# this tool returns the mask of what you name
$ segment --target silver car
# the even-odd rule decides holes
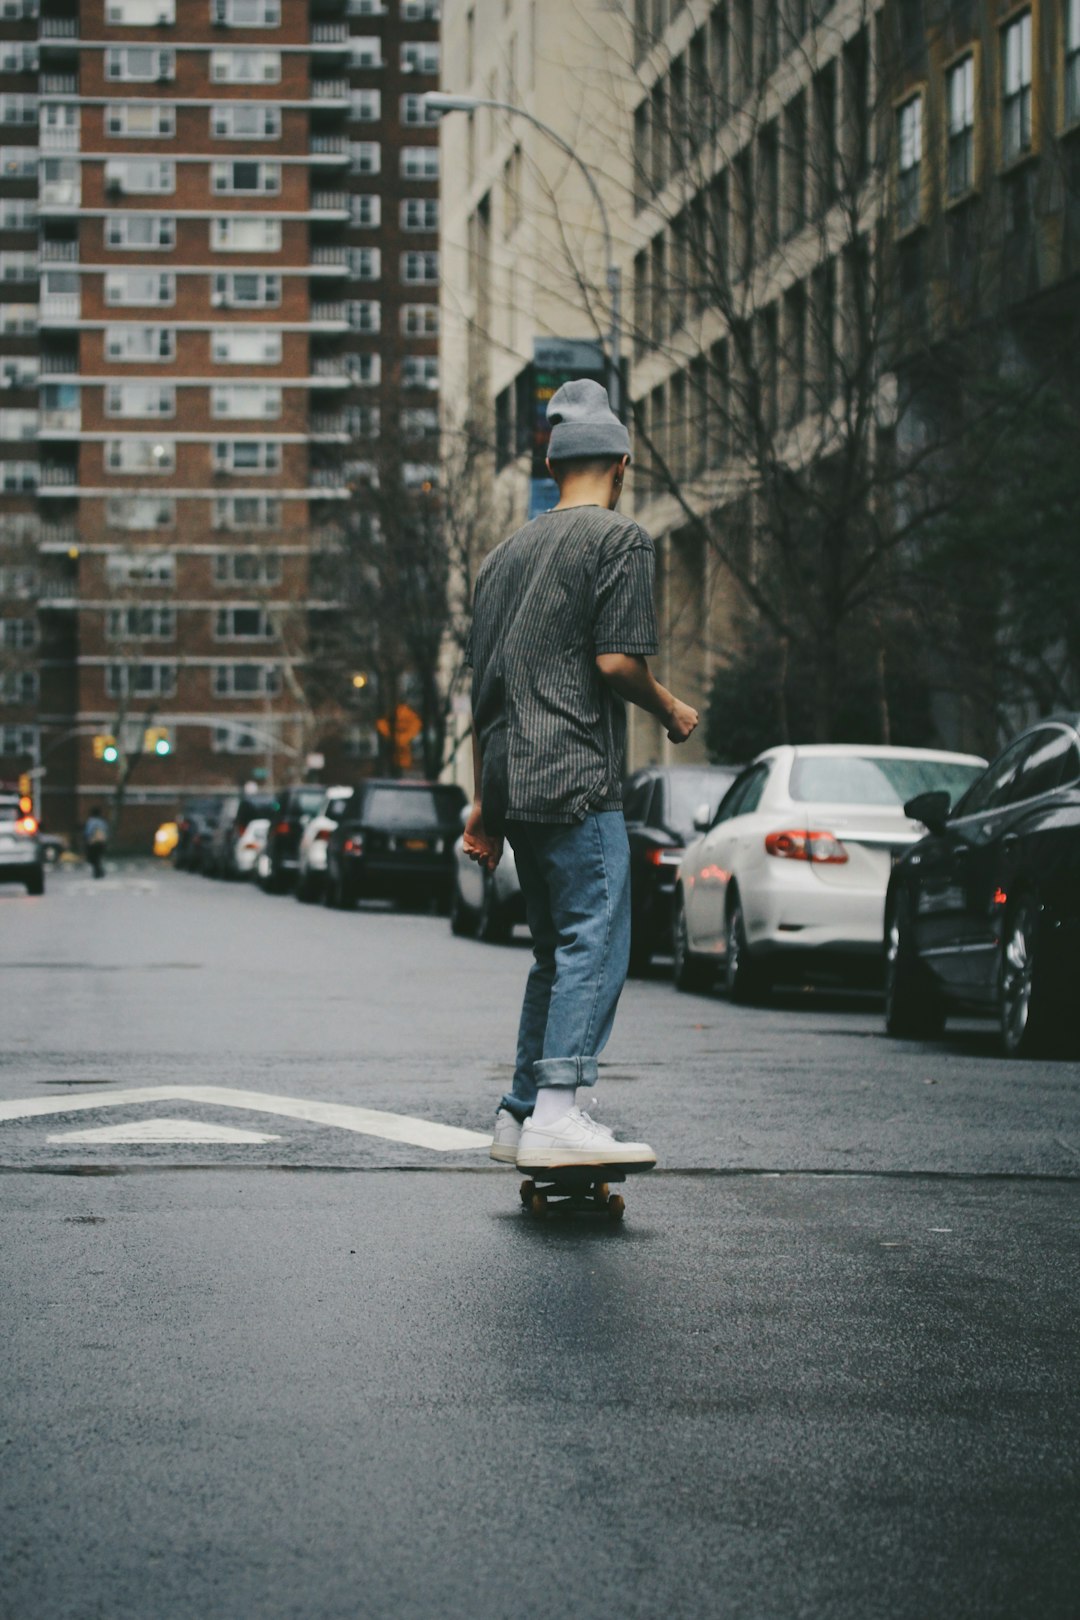
[[[24,884],[29,895],[40,895],[44,893],[44,865],[41,848],[38,840],[36,818],[22,809],[18,794],[0,793],[0,882],[15,882]]]
[[[826,972],[881,981],[884,904],[892,864],[926,830],[904,814],[903,803],[922,791],[947,790],[955,802],[986,763],[977,756],[911,748],[815,745],[775,747],[764,752],[737,778],[712,818],[699,817],[700,836],[685,850],[676,887],[674,931],[675,979],[679,989],[706,988],[720,970],[733,1000],[751,1001],[779,977]]]
[[[450,916],[450,927],[456,935],[477,937],[489,943],[505,943],[511,938],[515,925],[525,922],[524,898],[520,889],[512,847],[506,842],[501,860],[494,874],[467,857],[463,850],[463,841],[460,837],[455,846],[455,867]]]

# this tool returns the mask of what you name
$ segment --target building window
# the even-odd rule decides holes
[[[114,306],[171,305],[175,302],[176,278],[174,273],[139,269],[110,270],[105,277],[105,303]]]
[[[378,406],[355,405],[348,408],[345,414],[345,428],[351,438],[369,440],[378,439],[381,429],[381,413]]]
[[[210,221],[210,247],[215,252],[280,252],[282,245],[282,226],[279,220],[273,219],[230,217],[216,217]]]
[[[435,109],[429,107],[422,93],[410,93],[400,97],[399,103],[401,124],[406,127],[412,127],[433,124],[438,121],[439,115]]]
[[[160,529],[174,526],[176,513],[174,499],[168,496],[126,495],[109,495],[106,501],[106,522],[109,527],[132,529]]]
[[[346,355],[346,368],[351,381],[355,386],[377,386],[381,380],[381,358],[379,354],[372,352],[350,354]]]
[[[350,171],[355,174],[372,175],[380,174],[381,168],[381,147],[379,142],[349,142]]]
[[[222,440],[213,444],[213,465],[215,472],[234,474],[273,472],[279,471],[281,466],[281,446],[277,441],[259,440]]]
[[[7,388],[33,388],[37,386],[40,374],[40,360],[35,356],[12,356],[0,358],[0,386]]]
[[[402,361],[402,386],[408,388],[437,389],[439,384],[439,364],[436,356],[405,355]]]
[[[217,419],[235,418],[242,419],[273,419],[280,416],[282,395],[279,387],[268,385],[239,383],[215,385],[211,391],[211,415]]]
[[[111,640],[153,640],[170,641],[175,638],[175,610],[169,606],[128,605],[110,609],[107,614],[106,636]]]
[[[139,418],[148,417],[167,418],[175,415],[176,395],[174,385],[151,382],[132,382],[107,385],[105,392],[105,410],[108,417]]]
[[[224,364],[278,364],[282,357],[282,336],[280,332],[268,331],[258,327],[246,328],[229,327],[213,330],[211,337],[211,349],[214,362]]]
[[[436,145],[416,147],[412,146],[402,147],[400,154],[400,174],[403,179],[416,180],[438,180],[440,170],[439,149]]]
[[[403,252],[400,257],[400,272],[402,282],[407,285],[418,284],[431,285],[437,283],[439,278],[439,255],[437,251],[414,251]]]
[[[280,672],[277,666],[252,663],[233,663],[214,665],[214,692],[216,696],[256,698],[276,694],[281,690]]]
[[[37,72],[39,64],[37,44],[28,42],[18,42],[9,40],[0,42],[0,72],[9,73]]]
[[[237,27],[266,28],[280,27],[281,17],[280,0],[211,0],[211,20],[214,24]]]
[[[407,336],[422,337],[437,337],[439,333],[439,307],[433,303],[409,303],[401,306],[400,315],[400,325],[402,333]]]
[[[7,494],[35,493],[40,481],[40,467],[37,461],[0,461],[0,492]]]
[[[440,69],[440,48],[438,42],[424,42],[403,43],[400,48],[400,65],[403,72],[437,76]]]
[[[439,21],[441,13],[440,0],[401,0],[401,17],[403,21],[410,22]]]
[[[33,180],[38,168],[38,150],[36,146],[0,146],[0,177],[6,180]],[[69,160],[46,160],[43,169],[43,178],[48,180],[55,169],[50,170],[50,165],[61,166],[66,177],[78,179],[78,164]],[[47,192],[43,190],[42,201],[47,202],[51,200]]]
[[[257,102],[241,103],[234,102],[216,105],[210,109],[210,131],[213,138],[222,139],[278,139],[282,133],[281,110],[278,106]]]
[[[149,158],[129,158],[125,159],[109,159],[105,165],[104,181],[106,194],[115,191],[127,194],[172,194],[175,190],[175,165],[172,161]]]
[[[375,334],[381,330],[381,303],[373,300],[351,300],[346,305],[346,312],[348,323],[351,329],[358,332]]]
[[[37,440],[39,424],[39,413],[36,409],[0,408],[0,442],[28,442]],[[44,419],[48,414],[45,399],[50,392],[47,388],[42,390],[43,426],[58,426],[57,422]],[[75,397],[76,407],[78,400],[78,390],[71,389]],[[0,589],[0,598],[4,595]],[[4,572],[0,568],[0,576]],[[74,414],[78,415],[77,408]]]
[[[229,754],[262,754],[269,745],[266,733],[262,731],[251,731],[241,723],[215,726],[212,733],[213,752]]]
[[[903,105],[898,111],[898,222],[901,230],[908,229],[919,222],[921,215],[922,105],[922,95],[916,95]]]
[[[34,336],[38,330],[38,306],[34,304],[2,303],[0,307],[0,334],[16,336]]]
[[[170,26],[176,23],[176,0],[106,0],[105,19],[108,26],[150,26],[157,25]]]
[[[949,196],[955,198],[971,190],[974,185],[974,58],[969,53],[947,71],[946,79],[947,121],[947,187]]]
[[[51,206],[77,207],[81,200],[81,179],[79,162],[69,158],[44,158],[40,165],[40,203]],[[18,148],[0,148],[0,170],[5,178],[33,178],[37,154],[33,147],[22,148],[20,160],[27,159],[25,169],[11,168],[11,153],[19,154]]]
[[[376,248],[351,248],[346,250],[347,267],[350,280],[365,281],[378,280],[381,274],[381,251]]]
[[[24,651],[32,649],[36,645],[37,627],[35,619],[0,618],[0,646],[10,651]]]
[[[1002,33],[1002,134],[1004,162],[1010,162],[1030,151],[1032,143],[1032,88],[1031,13],[1024,12],[1003,28]]]
[[[218,585],[248,584],[271,585],[280,583],[282,575],[281,558],[279,553],[260,549],[218,553],[214,560],[214,579]]]
[[[149,46],[134,46],[110,46],[105,49],[105,79],[112,81],[143,82],[170,81],[175,78],[175,52],[171,49],[161,49]]]
[[[10,670],[0,672],[0,702],[15,705],[29,705],[37,702],[39,694],[39,681],[36,671]],[[20,751],[3,749],[2,752]]]
[[[281,167],[279,163],[238,160],[227,162],[216,162],[211,165],[212,189],[215,194],[276,194],[280,191]]]
[[[281,277],[274,273],[250,272],[216,273],[212,279],[211,303],[216,307],[236,308],[275,307],[281,303]]]
[[[217,529],[239,529],[262,530],[278,527],[281,517],[281,501],[275,496],[248,493],[216,497],[213,503],[213,526]]]
[[[175,584],[175,555],[170,552],[113,552],[106,557],[106,580],[111,587],[127,587],[137,585],[169,587]]]
[[[217,608],[215,615],[215,640],[265,640],[274,637],[274,628],[268,612],[259,607],[236,606]]]
[[[366,194],[352,194],[349,199],[350,217],[350,226],[362,228],[375,228],[381,224],[381,197],[377,194],[364,193]]]
[[[380,36],[367,36],[357,35],[351,37],[349,41],[351,67],[355,70],[378,69],[383,66],[382,49]]]
[[[105,110],[105,128],[108,136],[159,138],[172,137],[175,133],[175,107],[164,102],[146,100],[141,102],[109,103]]]
[[[0,726],[0,755],[8,756],[31,755],[35,753],[38,734],[37,728],[30,726],[5,725]]]
[[[39,274],[38,254],[30,252],[9,251],[0,253],[0,282],[33,282],[38,280]],[[54,287],[53,291],[59,291],[59,287]],[[77,295],[78,288],[76,284],[75,291]]]
[[[172,697],[176,692],[177,670],[173,664],[140,661],[134,665],[110,665],[106,667],[106,689],[108,697],[117,698],[129,695],[140,697]]]
[[[360,89],[352,92],[350,96],[350,119],[354,122],[378,122],[381,117],[381,92],[374,89]]]
[[[170,216],[131,212],[131,213],[105,216],[105,243],[110,249],[170,250],[176,245],[176,220]]]
[[[407,198],[400,203],[400,222],[402,230],[436,232],[439,227],[439,201],[434,198]]]
[[[34,95],[11,93],[2,93],[0,97],[0,123],[21,125],[38,125],[39,119],[38,98]],[[64,114],[68,112],[67,108],[55,109]]]
[[[0,228],[7,230],[36,230],[38,223],[38,216],[35,200],[29,199],[5,198],[0,199]]]
[[[160,474],[171,473],[175,468],[175,444],[171,441],[141,439],[113,439],[105,441],[104,460],[106,468],[112,472],[139,474]]]
[[[125,362],[171,360],[175,358],[175,332],[172,328],[139,325],[132,322],[105,328],[105,350],[107,359]]]
[[[432,407],[404,408],[399,414],[400,435],[406,442],[437,437],[439,430],[439,420],[437,408]]]
[[[210,78],[213,83],[278,83],[281,77],[281,55],[278,51],[254,49],[215,49],[210,54]]]
[[[1080,0],[1067,0],[1065,18],[1065,83],[1064,90],[1066,123],[1080,122]]]

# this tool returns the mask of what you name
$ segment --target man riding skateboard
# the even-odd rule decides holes
[[[648,1144],[619,1141],[575,1102],[577,1089],[596,1085],[598,1055],[608,1040],[628,967],[630,938],[629,850],[621,799],[626,699],[660,719],[673,743],[685,742],[698,724],[698,714],[655,681],[645,659],[658,651],[653,597],[654,547],[645,529],[616,511],[630,457],[629,437],[599,383],[585,379],[566,382],[550,399],[548,468],[560,491],[558,505],[522,526],[489,555],[478,573],[468,660],[472,668],[474,799],[463,839],[468,856],[494,871],[507,837],[513,848],[535,952],[522,1007],[513,1085],[499,1105],[490,1157],[532,1172],[608,1165],[646,1169],[656,1162]]]

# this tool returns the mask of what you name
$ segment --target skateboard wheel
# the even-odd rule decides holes
[[[607,1202],[607,1209],[609,1217],[613,1222],[617,1222],[621,1221],[624,1215],[625,1207],[624,1199],[619,1195],[611,1195]]]
[[[526,1180],[521,1183],[519,1190],[519,1194],[522,1204],[526,1207],[530,1207],[533,1196],[536,1192],[536,1185],[534,1181],[530,1180]]]
[[[544,1194],[533,1190],[530,1200],[530,1207],[533,1215],[542,1218],[547,1215],[548,1205],[548,1200]]]
[[[610,1190],[608,1184],[602,1182],[598,1187],[596,1193],[597,1198],[603,1203],[607,1203],[610,1195]]]

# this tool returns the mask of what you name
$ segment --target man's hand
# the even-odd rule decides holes
[[[699,724],[699,715],[696,709],[673,698],[671,709],[666,719],[668,739],[678,745],[687,740]]]
[[[463,849],[469,858],[494,872],[501,860],[503,849],[503,838],[490,836],[484,828],[482,808],[479,802],[474,803],[466,823],[463,840]]]

